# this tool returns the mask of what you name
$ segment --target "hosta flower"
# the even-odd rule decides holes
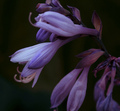
[[[84,100],[86,94],[87,84],[87,78],[89,70],[89,67],[85,67],[83,70],[83,71],[75,83],[70,92],[67,103],[67,111],[78,111],[82,104]]]
[[[97,66],[96,70],[98,71],[104,68],[105,68],[105,70],[100,80],[96,83],[94,93],[94,98],[96,102],[96,110],[99,111],[120,111],[120,107],[118,103],[117,102],[113,100],[112,96],[113,88],[114,87],[116,78],[115,79],[116,73],[116,65],[118,61],[118,58],[112,57],[111,57],[107,59],[107,62],[103,62]],[[106,87],[108,83],[108,86],[109,84],[108,88]],[[118,79],[118,81],[116,83],[120,81]],[[110,83],[108,82],[109,80],[110,82]],[[105,66],[106,64],[106,68]]]
[[[68,15],[70,12],[63,8],[59,1],[57,0],[46,0],[46,2],[44,3],[38,3],[36,7],[37,9],[35,10],[39,13],[43,13],[47,11],[52,11],[60,13],[64,15]],[[56,40],[57,35],[48,31],[47,31],[43,29],[39,29],[36,35],[36,41],[39,42],[43,42],[47,40],[49,37],[50,41],[52,41],[52,42]]]
[[[63,36],[68,37],[73,36],[79,34],[87,35],[91,35],[95,36],[99,33],[98,32],[96,29],[92,29],[81,26],[83,25],[74,24],[72,20],[64,15],[56,12],[50,11],[48,11],[42,14],[39,14],[35,19],[37,22],[34,24],[32,24],[36,27],[41,28],[45,30],[55,34],[59,36]]]
[[[51,106],[52,104],[51,108],[55,108],[59,106],[68,95],[69,94],[67,109],[69,110],[66,111],[70,111],[69,109],[73,109],[75,108],[80,109],[78,108],[82,105],[78,105],[77,107],[77,104],[82,104],[83,101],[85,96],[84,97],[85,93],[82,93],[85,91],[86,93],[86,86],[84,88],[85,83],[86,84],[87,76],[89,69],[90,68],[84,68],[84,69],[77,81],[76,80],[78,76],[82,69],[75,69],[73,70],[69,73],[62,79],[61,80],[56,86],[53,91],[51,97]],[[80,96],[83,96],[83,98],[79,98]],[[78,102],[78,97],[79,99],[79,100]]]
[[[44,67],[37,69],[29,69],[28,67],[29,61],[25,66],[23,70],[22,71],[21,73],[17,67],[17,71],[19,74],[19,79],[15,78],[17,77],[17,75],[16,73],[14,77],[15,81],[24,83],[28,83],[32,81],[34,79],[32,86],[33,88],[36,83],[43,68]]]
[[[98,49],[91,49],[89,50],[84,52],[78,55],[77,57],[83,57],[83,58],[78,64],[74,70],[73,70],[69,73],[62,79],[61,80],[56,86],[53,91],[51,97],[51,106],[52,104],[51,108],[55,108],[59,106],[68,95],[67,107],[67,111],[78,111],[78,110],[81,106],[84,100],[86,94],[87,84],[87,77],[89,70],[90,66],[95,62],[96,62],[99,57],[104,54],[104,51],[102,51]],[[78,74],[82,71],[81,75],[79,77],[77,76],[80,75]],[[76,78],[78,77],[78,79]]]
[[[39,44],[29,47],[21,49],[17,51],[12,55],[11,56],[10,55],[11,59],[10,61],[15,63],[18,62],[20,64],[26,64],[22,72],[17,71],[20,73],[19,79],[20,77],[20,80],[15,79],[16,81],[26,83],[30,82],[33,78],[34,79],[33,86],[34,86],[37,81],[38,78],[40,73],[45,65],[51,60],[54,55],[61,45],[62,45],[63,41],[59,40],[58,40],[54,42],[43,43]],[[16,74],[15,77],[16,79]]]

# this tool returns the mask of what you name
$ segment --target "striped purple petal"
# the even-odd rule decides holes
[[[62,42],[61,40],[56,40],[58,41],[52,42],[39,50],[31,60],[28,67],[34,69],[40,68],[46,65],[52,58],[58,49],[59,49],[60,45]]]
[[[45,41],[50,37],[51,33],[52,32],[49,32],[43,29],[39,29],[36,35],[36,41],[40,43],[40,42],[44,42]]]
[[[73,70],[69,73],[63,78],[60,80],[60,81],[55,87],[51,95],[51,108],[55,108],[59,106],[67,96],[69,93],[71,89],[75,82],[78,75],[82,69],[75,69]]]
[[[78,111],[78,110],[81,106],[84,100],[86,94],[87,84],[87,77],[89,69],[89,67],[88,67],[84,68],[84,69],[79,78],[78,78],[70,92],[67,103],[67,111]]]
[[[56,34],[52,33],[50,36],[49,40],[52,42],[53,42],[58,39],[56,37],[58,36]]]
[[[56,34],[56,35],[63,36],[67,37],[72,36],[79,34],[94,35],[94,36],[98,35],[98,31],[96,29],[92,29],[84,27],[81,25],[74,24],[72,20],[65,16],[59,13],[50,11],[48,11],[42,14],[40,14],[34,19],[37,21],[35,25],[34,23],[34,26],[38,27]]]
[[[50,43],[42,43],[40,44],[39,44],[32,46],[21,49],[17,51],[12,55],[9,57],[11,57],[10,61],[15,63],[18,62],[19,63],[26,62],[30,60],[31,60],[31,59],[39,50],[40,49],[45,46],[49,44]]]

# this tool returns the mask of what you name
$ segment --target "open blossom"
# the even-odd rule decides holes
[[[104,51],[103,51],[96,49],[91,49],[89,50],[84,52],[78,55],[78,57],[83,57],[81,61],[82,61],[83,65],[83,67],[81,63],[82,62],[79,62],[76,68],[69,73],[62,79],[60,81],[55,87],[52,93],[51,98],[51,106],[52,104],[51,108],[55,108],[59,106],[68,95],[67,107],[67,111],[78,111],[78,110],[81,106],[84,100],[86,94],[87,84],[87,76],[91,65],[95,62],[96,62],[99,57],[104,54]],[[78,77],[79,73],[81,72],[81,75]],[[77,80],[77,76],[78,78]]]
[[[79,34],[87,35],[91,35],[95,36],[98,35],[98,31],[96,29],[92,29],[81,26],[83,25],[74,24],[72,20],[64,15],[57,12],[49,11],[46,12],[41,14],[40,14],[35,18],[36,22],[35,24],[32,24],[36,27],[41,28],[47,31],[55,34],[59,36],[69,37],[72,36]]]
[[[10,55],[11,59],[10,61],[15,63],[18,62],[20,64],[26,64],[24,68],[21,73],[18,69],[18,71],[20,80],[17,80],[16,78],[16,74],[15,76],[15,80],[19,82],[27,83],[34,79],[33,85],[32,87],[34,86],[37,81],[38,78],[43,68],[52,58],[63,42],[64,41],[58,40],[54,42],[42,43],[29,47],[21,49],[17,51],[12,55],[11,56]]]

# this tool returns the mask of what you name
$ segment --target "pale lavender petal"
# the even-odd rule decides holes
[[[24,67],[21,73],[22,78],[23,77],[26,77],[34,73],[40,69],[29,69],[28,67],[29,61]]]
[[[56,34],[52,33],[50,36],[49,40],[52,42],[53,42],[58,39],[56,37],[58,36]]]
[[[76,28],[74,24],[69,24],[68,22],[59,20],[59,19],[54,18],[56,17],[48,16],[50,17],[46,16],[44,16],[41,18],[50,24],[63,30],[70,33],[74,33],[77,31],[72,29],[74,28],[75,29]],[[68,19],[67,16],[66,18]]]
[[[75,28],[74,29],[76,34],[82,34],[85,35],[83,34],[88,35],[98,36],[99,32],[95,29],[88,28],[86,27],[82,27],[82,25],[75,25]]]
[[[73,70],[69,73],[62,79],[60,81],[55,87],[51,95],[51,108],[55,108],[59,106],[67,96],[75,82],[78,75],[82,69],[75,69]]]
[[[45,41],[50,37],[51,33],[43,29],[39,29],[39,30],[36,35],[36,38],[37,42],[44,42]]]
[[[74,36],[76,34],[81,34],[94,35],[95,36],[99,34],[99,32],[97,30],[84,27],[81,25],[76,25],[78,24],[75,25],[72,20],[65,16],[61,14],[56,12],[48,11],[49,12],[45,12],[42,16],[41,14],[41,19],[45,20],[46,21],[51,23],[49,24],[53,24],[53,25],[58,27],[68,32],[71,32],[71,30],[73,34],[74,32]],[[63,28],[66,27],[69,26],[69,28]],[[64,22],[65,25],[63,25]],[[74,31],[75,32],[72,31],[73,29]],[[60,22],[57,22],[58,21]],[[70,28],[71,27],[73,28]]]
[[[43,67],[38,70],[37,71],[32,85],[32,89],[34,87],[40,75],[43,68]]]
[[[74,25],[73,21],[67,17],[62,14],[56,12],[50,11],[48,11],[43,14],[41,14],[41,17],[42,19],[47,21],[49,18],[55,18],[57,20],[65,22],[69,24]]]
[[[89,67],[88,67],[84,68],[84,69],[79,78],[78,78],[70,92],[67,103],[67,111],[78,111],[78,110],[81,106],[84,100],[86,94],[87,84],[87,77],[89,69]]]
[[[64,36],[68,37],[69,36],[73,36],[74,34],[64,31],[61,29],[53,26],[47,23],[43,22],[37,22],[35,25],[36,27],[43,28],[43,29],[48,31],[52,33],[56,33],[55,34],[60,36]]]
[[[39,39],[43,34],[45,30],[40,28],[37,33],[36,35],[36,39]]]
[[[52,24],[50,24],[40,21],[41,22],[36,22],[36,24],[34,26],[36,27],[43,28],[43,29],[56,34],[56,35],[63,36],[67,37],[72,36],[79,34],[91,35],[96,36],[98,35],[98,31],[95,29],[93,29],[82,27],[82,25],[76,25],[72,26],[72,24],[70,27],[70,23],[68,27],[68,24],[65,24],[65,27],[62,23],[61,26],[59,21],[59,23],[55,21],[51,21],[53,22],[53,26]],[[59,27],[54,27],[57,26]]]
[[[43,14],[38,14],[38,16],[34,18],[36,22],[41,21],[41,15]],[[32,12],[31,14],[30,12],[30,17],[31,17]],[[31,18],[29,18],[29,19],[30,19]]]
[[[37,51],[48,44],[50,43],[41,43],[43,44],[39,44],[32,46],[21,49],[17,51],[12,55],[9,57],[11,57],[10,61],[16,63],[16,62],[20,62],[20,63],[29,61],[35,54],[37,52],[39,52]]]
[[[50,42],[52,43],[48,45],[39,50],[36,54],[31,60],[28,67],[33,69],[40,68],[46,65],[52,58],[56,52],[59,48],[61,43],[63,42],[59,40],[58,40],[54,42]]]
[[[96,36],[98,35],[98,31],[96,29],[92,29],[81,26],[83,25],[78,25],[73,23],[72,20],[61,14],[56,12],[48,11],[43,14],[40,14],[36,17],[38,18],[35,18],[37,22],[38,23],[34,24],[34,26],[45,29],[46,30],[56,34],[60,36],[66,36],[66,37],[75,35],[79,34],[92,35]]]

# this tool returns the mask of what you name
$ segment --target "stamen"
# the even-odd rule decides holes
[[[22,82],[20,78],[20,80],[16,78],[17,76],[17,74],[14,75],[14,80],[17,82]]]
[[[20,75],[19,74],[19,79],[15,78],[17,77],[17,74],[14,75],[14,80],[17,82],[28,83],[33,80],[36,74],[37,73],[34,73],[26,77],[21,77],[21,72],[19,71],[19,67],[17,67],[17,71]]]
[[[17,67],[17,71],[20,75],[21,73],[19,70],[19,66]]]
[[[32,12],[29,13],[29,18],[28,18],[31,25],[35,27],[37,26],[33,23],[32,24],[31,18]]]
[[[21,80],[22,83],[28,83],[33,80],[34,76],[35,78],[36,73],[33,73],[33,74],[26,77],[22,77]]]

